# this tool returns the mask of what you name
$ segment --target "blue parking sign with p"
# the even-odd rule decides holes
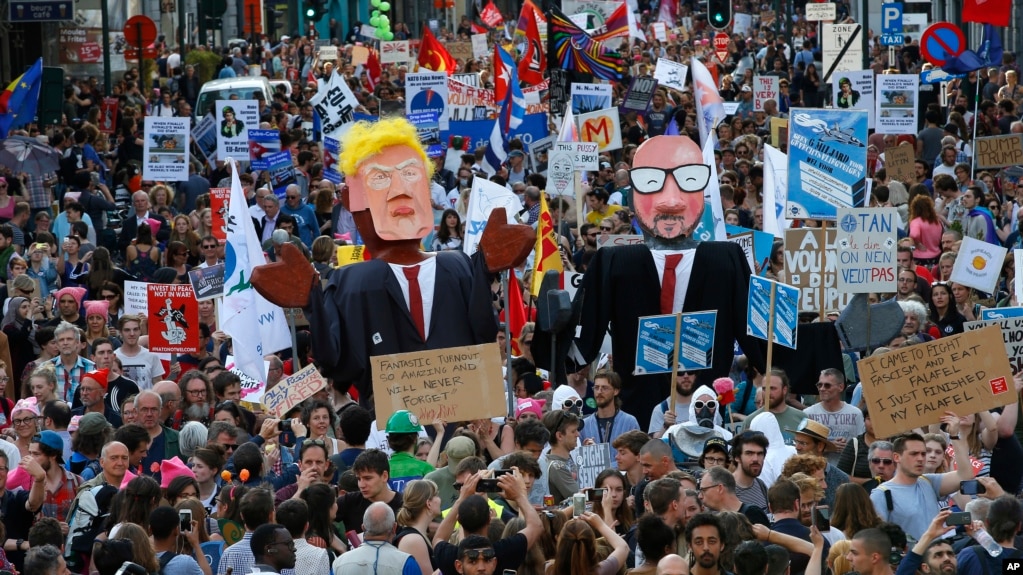
[[[882,34],[903,34],[903,8],[901,3],[884,3],[882,6]]]

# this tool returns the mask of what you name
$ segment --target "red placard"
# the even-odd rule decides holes
[[[101,104],[101,110],[99,122],[99,129],[101,133],[108,134],[113,134],[115,130],[118,108],[118,98],[104,98]]]
[[[719,32],[714,36],[713,43],[716,56],[723,64],[728,56],[728,46],[730,39],[727,33],[723,32]]]
[[[191,284],[176,285],[154,284],[147,284],[147,296],[149,315],[149,350],[155,353],[163,352],[178,353],[197,353],[199,346],[199,322],[198,305]]]
[[[217,238],[220,243],[226,243],[226,233],[225,220],[228,212],[231,192],[231,188],[210,188],[210,202],[212,218],[212,235]]]

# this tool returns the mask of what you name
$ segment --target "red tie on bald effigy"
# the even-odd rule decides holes
[[[426,340],[424,315],[422,295],[418,277],[420,266],[402,267],[405,276],[408,281],[409,295],[409,309],[415,324],[420,334],[424,341]]]
[[[665,264],[661,287],[660,298],[660,306],[661,314],[671,314],[673,310],[676,282],[676,269],[682,259],[682,254],[669,254],[665,256]]]

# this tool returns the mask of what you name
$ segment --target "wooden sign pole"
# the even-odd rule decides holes
[[[766,360],[765,377],[769,378],[765,380],[769,385],[770,381],[769,376],[772,368],[773,350],[773,341],[775,322],[775,308],[777,289],[777,282],[771,281],[767,340],[767,353]]]
[[[820,247],[820,285],[818,289],[819,297],[818,303],[819,311],[819,321],[824,321],[825,317],[825,307],[826,289],[825,272],[827,243],[827,220],[821,220],[821,239],[818,244]],[[772,320],[773,318],[773,306],[772,308]]]
[[[674,349],[674,359],[672,371],[671,388],[669,395],[669,410],[674,414],[675,406],[675,387],[678,373],[680,350],[680,337],[682,314],[678,312],[675,316]]]

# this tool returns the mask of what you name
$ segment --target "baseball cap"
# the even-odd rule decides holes
[[[741,89],[742,92],[752,92],[751,88],[748,86],[743,86]]]
[[[448,459],[449,466],[456,467],[465,457],[475,456],[475,445],[473,441],[467,437],[459,436],[449,440],[445,449]]]
[[[64,440],[56,432],[49,430],[44,430],[34,436],[32,440],[48,448],[49,449],[57,452],[58,461],[63,462]]]

